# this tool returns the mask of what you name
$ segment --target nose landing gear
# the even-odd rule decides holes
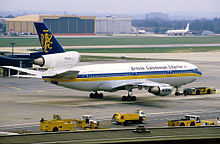
[[[179,96],[183,93],[179,92],[178,88],[180,88],[178,86],[174,88],[176,88],[175,96]]]

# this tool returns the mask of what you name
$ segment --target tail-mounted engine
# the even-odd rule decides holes
[[[62,53],[57,53],[53,54],[43,55],[41,57],[34,60],[33,63],[34,64],[38,65],[42,67],[52,68],[57,67],[71,67],[79,63],[80,61],[80,54],[77,52],[64,52]]]

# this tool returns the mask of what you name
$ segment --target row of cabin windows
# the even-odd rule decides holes
[[[131,73],[123,73],[107,74],[100,74],[94,75],[96,74],[88,75],[88,78],[92,78],[107,77],[112,77],[127,76],[136,76],[145,75],[160,74],[179,74],[190,73],[194,73],[197,71],[195,70],[185,70],[183,71],[170,71],[156,72],[150,73],[152,72],[147,72]]]

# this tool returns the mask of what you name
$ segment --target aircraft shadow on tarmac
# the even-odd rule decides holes
[[[107,101],[111,102],[109,101],[113,101],[117,103],[118,104],[127,105],[131,105],[135,106],[135,105],[139,106],[154,107],[164,108],[166,106],[162,106],[161,103],[162,102],[167,101],[165,100],[154,99],[146,97],[137,98],[137,101],[123,101],[122,102],[121,97],[114,95],[110,95],[112,96],[105,96],[104,99],[95,99],[95,101],[100,101],[100,105],[102,105],[102,102],[101,101],[105,102]],[[112,105],[111,103],[108,105]]]

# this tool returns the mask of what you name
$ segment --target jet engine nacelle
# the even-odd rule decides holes
[[[57,67],[71,67],[79,63],[80,59],[81,58],[79,53],[77,52],[65,52],[61,53],[57,53],[53,54],[43,55],[41,57],[34,60],[33,63],[34,64],[38,65],[42,67],[52,68]]]
[[[148,92],[153,94],[157,96],[166,96],[172,93],[173,88],[171,87],[161,87],[157,86],[159,87],[150,87],[148,90]]]

